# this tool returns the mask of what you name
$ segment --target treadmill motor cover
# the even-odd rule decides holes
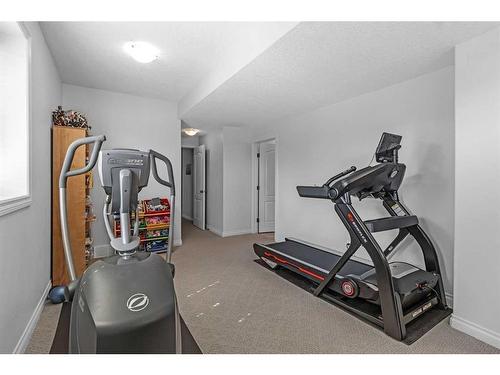
[[[392,262],[390,265],[391,272],[393,279],[395,291],[399,293],[401,298],[402,307],[410,306],[418,302],[433,291],[431,288],[435,288],[440,276],[436,274],[425,271],[407,263],[401,262]],[[357,277],[364,282],[372,285],[375,287],[377,286],[376,273],[374,267],[373,269]],[[380,303],[377,292],[377,298],[374,300],[367,299],[371,302],[378,304]],[[354,277],[354,275],[349,276]]]

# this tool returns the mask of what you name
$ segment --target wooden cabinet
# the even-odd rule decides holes
[[[87,135],[87,129],[59,126],[52,126],[52,133],[52,281],[53,285],[64,285],[69,282],[62,241],[60,222],[59,189],[59,179],[60,173],[67,149],[72,142]],[[86,252],[86,240],[88,245],[90,232],[88,215],[90,202],[89,193],[91,175],[80,175],[68,178],[67,197],[68,225],[76,273],[80,277],[87,265]],[[72,169],[81,168],[85,165],[88,151],[85,146],[81,146],[75,153]]]

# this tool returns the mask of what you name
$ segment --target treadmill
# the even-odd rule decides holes
[[[276,270],[284,268],[311,282],[313,294],[337,305],[382,328],[386,334],[400,341],[407,339],[407,328],[412,324],[419,336],[450,314],[452,310],[447,306],[436,249],[419,224],[418,218],[410,213],[399,199],[398,190],[403,180],[406,167],[397,160],[402,136],[383,132],[375,154],[378,164],[358,170],[353,167],[331,178],[320,186],[296,186],[300,197],[332,200],[336,212],[351,236],[349,246],[344,254],[292,238],[286,238],[284,242],[269,244],[254,244],[254,252],[270,268]],[[425,270],[404,262],[389,262],[398,245],[410,234],[418,244],[424,256]],[[361,200],[370,197],[380,200],[390,216],[378,219],[363,221],[353,207],[351,200],[352,195]],[[384,251],[371,233],[398,229],[398,234]],[[355,253],[361,246],[368,252],[371,261],[356,258]],[[432,315],[430,322],[424,322],[428,311],[440,312]],[[414,323],[419,318],[419,324]]]

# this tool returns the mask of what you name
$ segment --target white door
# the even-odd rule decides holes
[[[259,158],[259,189],[258,194],[259,198],[258,217],[258,233],[275,231],[275,141],[260,143]]]
[[[193,204],[193,224],[201,229],[205,230],[206,221],[205,217],[206,197],[206,181],[205,177],[206,171],[205,157],[206,153],[204,144],[194,148],[193,157],[194,181]]]

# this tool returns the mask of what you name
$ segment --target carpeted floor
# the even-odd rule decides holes
[[[173,257],[176,268],[175,284],[182,316],[204,353],[500,353],[499,350],[451,328],[446,319],[411,346],[393,340],[377,329],[297,287],[255,263],[252,244],[257,241],[266,243],[274,241],[272,235],[246,235],[221,238],[208,231],[201,231],[185,221],[183,227],[183,246],[177,249]],[[48,353],[51,344],[60,310],[60,306],[46,305],[27,351],[29,353]]]

